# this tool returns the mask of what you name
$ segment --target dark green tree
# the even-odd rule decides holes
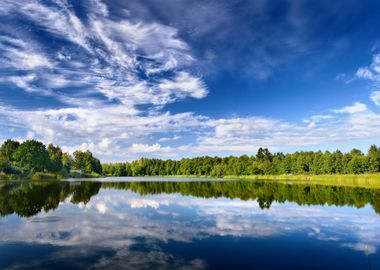
[[[63,154],[61,148],[58,146],[54,146],[53,144],[49,144],[47,149],[49,154],[50,162],[50,171],[54,172],[58,172],[62,170],[63,166],[62,159]]]
[[[38,141],[34,140],[28,140],[20,144],[20,145],[14,153],[13,156],[18,167],[24,168],[29,170],[38,171],[43,171],[49,169],[50,161],[49,154],[44,144]]]
[[[75,151],[74,154],[74,168],[82,170],[82,172],[89,174],[94,172],[97,173],[101,174],[102,172],[102,168],[99,160],[93,157],[92,153],[88,150],[86,151]]]
[[[13,155],[20,145],[20,143],[19,142],[9,139],[5,141],[0,148],[0,156],[6,157],[5,158],[9,161],[14,161]]]
[[[375,145],[371,145],[368,151],[367,157],[368,155],[368,161],[369,171],[373,173],[378,172],[380,171],[380,149]]]
[[[74,165],[74,161],[75,162],[72,156],[68,153],[63,153],[62,156],[62,165],[63,169],[67,172],[70,172],[71,169]]]
[[[3,156],[0,156],[0,172],[4,172],[9,166],[9,162],[7,158]]]

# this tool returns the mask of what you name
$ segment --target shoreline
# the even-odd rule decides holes
[[[30,181],[38,181],[49,180],[58,181],[70,179],[92,178],[127,177],[133,178],[134,177],[149,178],[153,177],[162,178],[184,178],[202,179],[240,180],[245,180],[268,181],[278,182],[290,184],[294,183],[326,185],[355,187],[376,188],[380,188],[380,174],[363,174],[331,175],[226,175],[222,177],[216,177],[201,175],[159,175],[155,176],[151,175],[141,176],[133,176],[89,175],[57,175],[49,174],[39,173],[32,176],[26,177],[11,175],[0,175],[0,181],[21,181],[25,180]]]

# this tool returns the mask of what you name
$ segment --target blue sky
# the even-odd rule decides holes
[[[42,141],[61,145],[65,151],[90,149],[104,161],[129,160],[141,157],[179,158],[184,156],[254,154],[258,147],[268,147],[271,151],[322,150],[349,149],[355,147],[365,150],[373,143],[380,144],[380,33],[378,23],[380,16],[380,3],[376,1],[194,1],[176,0],[156,1],[82,0],[78,1],[60,0],[2,0],[0,6],[0,142],[8,138],[22,140],[34,138]]]

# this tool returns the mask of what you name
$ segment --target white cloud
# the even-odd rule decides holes
[[[174,79],[170,80],[166,79],[161,81],[158,87],[165,91],[170,91],[179,98],[183,98],[187,96],[191,96],[191,97],[200,99],[206,96],[207,92],[206,88],[204,84],[200,79],[193,76],[186,72],[181,72],[176,75]]]
[[[36,48],[34,42],[32,42],[29,44],[25,41],[21,39],[2,35],[0,38],[0,44],[1,60],[3,67],[14,68],[25,71],[26,70],[31,70],[31,71],[42,68],[52,68],[53,65],[46,55],[45,55]]]
[[[64,150],[71,152],[76,149],[84,150],[89,149],[104,160],[117,157],[124,160],[143,155],[152,155],[164,157],[173,156],[179,157],[191,154],[228,154],[253,153],[260,147],[267,147],[272,151],[284,150],[290,147],[295,147],[322,144],[332,142],[344,142],[349,140],[378,138],[380,134],[380,115],[370,110],[363,104],[358,102],[353,105],[334,110],[328,115],[315,114],[305,119],[300,123],[292,123],[277,119],[268,119],[264,117],[256,117],[221,119],[214,119],[189,113],[174,114],[166,113],[159,113],[146,115],[136,109],[124,105],[112,106],[99,104],[96,111],[91,107],[41,110],[16,110],[10,107],[0,107],[0,115],[10,127],[20,129],[47,143],[53,142],[62,145]],[[184,132],[196,139],[189,143],[176,146],[162,146],[160,142],[178,140],[181,136],[167,137],[160,137],[162,133],[168,134]],[[309,127],[312,122],[314,127]]]
[[[177,136],[169,137],[165,137],[158,139],[158,142],[163,142],[176,141],[181,139],[183,137],[179,136],[175,135]]]
[[[372,58],[372,63],[368,66],[359,68],[356,73],[356,75],[358,78],[365,79],[373,81],[380,82],[380,53],[376,53],[378,54],[374,54]]]
[[[14,11],[22,14],[44,28],[46,30],[54,34],[77,44],[88,50],[91,50],[86,40],[87,34],[85,27],[80,20],[69,8],[69,7],[65,1],[56,1],[56,6],[49,6],[42,4],[38,1],[29,0],[20,7],[19,2],[15,0],[15,7]]]
[[[209,121],[209,125],[215,128],[215,136],[221,138],[226,138],[243,135],[248,135],[259,134],[268,130],[272,130],[274,127],[278,127],[280,129],[286,127],[286,124],[281,122],[281,121],[269,119],[262,117],[250,117],[248,118],[240,118],[222,119],[218,119],[213,121]]]
[[[380,91],[374,91],[372,92],[370,97],[373,102],[377,105],[380,106]]]
[[[97,208],[98,212],[102,214],[106,214],[108,209],[106,205],[103,203],[97,203],[96,206],[96,210]]]
[[[131,206],[131,208],[145,208],[150,207],[156,209],[158,209],[160,207],[160,203],[155,200],[151,199],[133,199],[130,204]]]
[[[363,79],[368,79],[372,80],[374,77],[373,73],[372,72],[372,71],[367,68],[359,68],[356,73],[356,76]]]
[[[201,79],[184,70],[195,60],[191,54],[188,45],[178,37],[177,29],[162,24],[139,21],[121,20],[109,17],[107,5],[98,0],[93,0],[87,8],[87,20],[81,20],[70,5],[64,1],[55,1],[49,4],[35,0],[27,1],[8,1],[2,6],[10,12],[10,16],[23,16],[38,26],[41,30],[46,31],[57,38],[64,39],[69,43],[65,49],[52,47],[47,50],[34,36],[8,29],[7,36],[0,37],[0,48],[4,63],[10,65],[16,70],[30,70],[35,77],[36,84],[35,88],[48,89],[52,90],[67,87],[79,88],[77,92],[84,92],[83,87],[88,90],[94,100],[94,94],[102,94],[111,102],[117,101],[130,106],[141,104],[162,105],[189,97],[202,98],[207,94],[206,88]],[[54,91],[53,97],[61,101],[64,93],[66,102],[72,101],[72,105],[76,106],[84,96],[75,96],[72,92],[66,93]],[[174,75],[166,81],[160,79],[161,73],[171,71]],[[18,84],[19,88],[29,91],[31,87]],[[3,81],[13,83],[4,76]],[[145,74],[147,78],[141,78],[141,72]],[[46,52],[41,53],[43,47]],[[16,38],[11,36],[20,36]]]
[[[366,254],[367,256],[371,254],[375,254],[377,251],[377,246],[369,244],[363,243],[346,243],[341,246],[346,247],[347,247],[354,250],[359,251],[360,251]]]
[[[365,104],[358,102],[357,102],[350,106],[347,106],[343,108],[335,110],[333,111],[336,113],[344,113],[351,114],[360,113],[368,111],[367,106]]]
[[[105,17],[107,17],[109,14],[108,7],[100,0],[90,0],[89,9],[91,9],[91,12],[95,14],[99,14]]]
[[[130,149],[133,153],[137,153],[141,154],[146,153],[154,153],[158,154],[163,155],[168,152],[172,152],[172,149],[169,147],[162,147],[160,144],[156,143],[151,145],[145,144],[132,144],[131,148]]]
[[[174,114],[165,113],[161,114],[144,116],[138,111],[133,108],[122,105],[117,106],[99,105],[95,111],[92,107],[55,109],[43,110],[16,110],[10,107],[0,107],[0,115],[7,119],[7,123],[35,134],[35,138],[43,140],[47,143],[51,142],[58,143],[67,151],[72,152],[75,148],[83,150],[89,149],[100,155],[106,154],[124,156],[133,153],[150,153],[165,154],[175,151],[168,147],[162,147],[159,143],[151,144],[133,143],[154,134],[165,132],[175,132],[196,129],[200,128],[205,118],[188,113]]]

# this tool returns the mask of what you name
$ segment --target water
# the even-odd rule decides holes
[[[380,269],[380,190],[361,188],[287,184],[250,181],[200,181],[185,179],[177,182],[173,179],[146,182],[141,179],[134,181],[119,178],[108,181],[76,181],[35,183],[31,182],[0,183],[0,269],[204,269]]]

